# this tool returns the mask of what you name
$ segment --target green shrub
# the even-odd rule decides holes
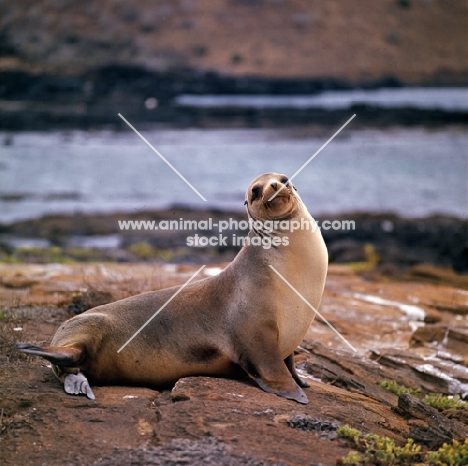
[[[412,395],[419,396],[422,390],[418,389],[414,389],[400,385],[393,380],[384,380],[379,383],[380,387],[386,390],[399,396],[403,394],[407,394],[407,393]]]
[[[467,407],[468,403],[461,400],[459,395],[449,396],[441,394],[429,394],[424,397],[422,401],[427,404],[441,411],[446,409],[453,408],[462,409]]]
[[[434,466],[459,466],[468,465],[468,439],[461,443],[453,440],[451,444],[445,444],[436,451],[423,453],[420,446],[414,443],[414,440],[410,438],[403,447],[396,446],[393,440],[387,437],[383,437],[373,434],[363,434],[358,430],[353,428],[348,425],[344,425],[337,429],[338,436],[353,441],[360,452],[351,451],[339,461],[340,464],[347,465],[363,465],[368,466],[372,465],[389,466],[407,466],[416,464]]]
[[[442,447],[439,448],[437,452],[430,452],[426,454],[425,461],[432,466],[457,466],[468,465],[468,438],[462,443],[453,440],[451,444],[444,443]]]

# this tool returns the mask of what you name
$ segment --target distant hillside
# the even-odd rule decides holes
[[[392,77],[409,84],[465,85],[468,68],[467,49],[467,17],[466,2],[462,0],[226,0],[98,0],[2,0],[0,8],[0,70],[20,70],[59,75],[79,75],[89,70],[108,65],[142,66],[154,72],[185,68],[211,70],[228,75],[254,75],[262,77],[294,78],[344,79],[351,83],[362,83]]]

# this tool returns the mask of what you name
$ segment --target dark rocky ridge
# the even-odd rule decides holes
[[[424,110],[411,108],[385,109],[368,105],[356,105],[344,110],[244,107],[203,108],[175,105],[174,98],[181,94],[243,95],[308,95],[328,90],[344,90],[353,88],[353,83],[342,79],[268,78],[256,76],[237,77],[188,69],[164,72],[151,71],[142,67],[108,66],[83,73],[79,76],[61,76],[46,74],[37,75],[22,71],[4,71],[0,73],[0,130],[45,130],[55,128],[89,128],[107,125],[124,129],[124,124],[116,114],[121,113],[134,122],[145,122],[187,126],[284,126],[309,124],[322,125],[335,125],[346,120],[352,112],[358,114],[355,124],[362,126],[415,125],[428,125],[463,124],[468,122],[468,113],[461,111]],[[397,77],[389,77],[360,83],[360,88],[399,87],[403,84]],[[157,108],[147,109],[144,102],[149,98],[156,98]]]
[[[390,213],[375,214],[351,213],[333,217],[334,220],[354,220],[356,229],[347,231],[323,230],[322,233],[327,244],[331,263],[368,263],[376,267],[383,273],[392,275],[407,271],[409,267],[427,263],[451,268],[460,273],[468,273],[468,221],[461,219],[439,216],[418,219],[402,218]],[[116,260],[133,261],[138,259],[122,252],[144,241],[156,250],[177,252],[176,261],[231,260],[240,248],[230,245],[213,248],[187,247],[187,237],[197,233],[201,236],[217,235],[219,231],[147,230],[119,230],[118,219],[156,221],[178,219],[201,221],[213,217],[213,222],[232,219],[239,221],[246,220],[244,211],[225,212],[217,210],[205,211],[196,211],[180,207],[175,207],[167,210],[132,213],[119,213],[104,215],[80,214],[69,216],[53,216],[17,222],[10,225],[0,225],[0,251],[13,252],[8,243],[8,238],[33,238],[47,240],[51,245],[66,248],[70,247],[72,238],[102,235],[119,235],[122,253],[118,255],[116,250],[101,253],[105,257]],[[233,234],[245,236],[246,230],[226,230],[222,234],[231,238]],[[419,271],[420,278],[424,277],[424,271]],[[316,218],[322,222],[329,217]]]

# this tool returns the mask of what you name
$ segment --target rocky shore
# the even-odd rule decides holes
[[[53,128],[89,128],[105,125],[120,127],[119,112],[134,121],[185,126],[265,126],[306,124],[333,125],[346,120],[351,112],[360,114],[355,124],[367,126],[466,124],[467,113],[406,108],[384,111],[376,107],[361,106],[349,109],[344,120],[342,112],[321,110],[234,108],[201,108],[175,105],[175,97],[183,94],[208,95],[308,95],[329,90],[392,88],[401,86],[442,87],[467,87],[466,47],[466,11],[460,2],[405,0],[387,0],[377,3],[373,0],[333,1],[312,3],[298,0],[224,0],[217,2],[206,0],[157,1],[150,4],[142,0],[126,5],[116,0],[105,0],[82,8],[72,2],[49,0],[40,3],[27,1],[27,8],[14,0],[5,0],[0,19],[0,130],[41,130]]]
[[[241,247],[233,244],[232,238],[245,236],[247,232],[239,228],[228,228],[222,232],[227,244],[204,247],[190,247],[187,237],[219,235],[219,230],[193,229],[189,231],[169,229],[148,230],[143,227],[139,229],[120,229],[119,223],[122,219],[129,221],[168,222],[181,219],[200,222],[211,218],[213,223],[234,221],[233,226],[247,219],[244,211],[194,210],[179,206],[164,210],[132,213],[57,215],[0,225],[0,252],[2,260],[11,262],[90,261],[114,261],[118,262],[157,261],[208,263],[231,260]],[[402,218],[390,213],[384,214],[349,213],[338,216],[333,216],[333,220],[352,220],[355,228],[348,230],[321,230],[328,247],[331,263],[347,263],[361,271],[376,271],[388,276],[401,277],[410,272],[425,277],[421,267],[425,264],[446,268],[446,280],[464,281],[449,276],[453,273],[466,274],[468,270],[468,222],[463,219],[439,216],[418,219]],[[329,218],[319,217],[320,224]],[[440,268],[437,279],[442,279],[441,274]]]
[[[356,84],[342,79],[326,78],[276,78],[252,76],[236,77],[213,72],[202,72],[190,69],[177,71],[161,72],[150,71],[142,67],[110,66],[88,72],[76,77],[29,73],[25,71],[0,71],[0,130],[24,131],[62,129],[89,129],[103,127],[124,128],[125,124],[117,116],[120,112],[133,122],[169,125],[176,127],[277,127],[304,125],[335,126],[343,122],[353,113],[358,114],[357,125],[362,127],[417,126],[439,127],[445,125],[467,124],[468,112],[436,109],[417,109],[410,106],[399,108],[382,108],[376,105],[353,105],[346,109],[335,110],[318,108],[259,108],[252,106],[199,107],[191,105],[178,105],[176,97],[184,94],[201,95],[312,95],[328,90],[347,90],[355,88]],[[360,89],[395,88],[403,85],[399,78],[390,77],[357,83]]]
[[[468,292],[433,278],[432,284],[411,280],[395,281],[381,275],[363,276],[347,265],[331,265],[320,311],[357,351],[352,351],[317,317],[297,351],[296,360],[300,375],[312,385],[306,390],[311,403],[304,406],[262,391],[247,379],[233,380],[199,377],[180,379],[172,389],[159,391],[134,387],[94,387],[96,401],[66,395],[45,361],[17,353],[13,342],[17,340],[46,345],[60,324],[66,319],[93,306],[152,289],[157,289],[185,282],[198,265],[82,263],[73,264],[0,264],[0,460],[2,464],[94,464],[125,465],[142,463],[160,465],[266,465],[342,464],[348,452],[362,448],[342,436],[348,426],[401,447],[411,437],[421,449],[420,458],[437,451],[445,443],[464,442],[468,431],[468,408],[457,397],[468,396],[468,364],[466,352],[468,329]],[[437,393],[452,395],[437,409],[423,401]],[[205,268],[205,277],[218,273],[226,263],[215,263]],[[410,394],[387,391],[392,386],[405,388]],[[409,464],[402,462],[381,462],[377,464]],[[464,461],[458,460],[450,464],[462,465]]]
[[[323,232],[330,252],[331,263],[320,311],[357,352],[353,352],[318,316],[295,354],[300,375],[309,381],[307,407],[263,392],[250,381],[194,377],[179,380],[172,389],[159,391],[138,387],[94,387],[96,401],[65,395],[46,362],[17,353],[15,340],[47,345],[61,322],[90,308],[143,292],[184,283],[203,262],[205,277],[218,274],[236,254],[236,248],[189,248],[186,244],[186,232],[118,231],[117,221],[122,215],[61,216],[35,219],[1,227],[0,306],[0,462],[5,465],[28,464],[126,464],[263,465],[343,464],[349,454],[362,459],[358,464],[377,464],[374,459],[364,461],[363,445],[342,437],[351,428],[400,449],[411,438],[419,448],[419,464],[440,464],[422,460],[450,443],[464,441],[468,431],[468,406],[462,400],[468,396],[468,278],[466,274],[466,221],[450,218],[404,219],[391,215],[355,214],[356,230],[349,232]],[[244,212],[192,211],[179,207],[164,211],[138,213],[126,218],[158,221],[182,217],[196,219],[244,219]],[[380,455],[376,445],[365,455]],[[26,246],[32,241],[42,241],[42,246]],[[103,247],[110,239],[119,245]],[[409,464],[395,461],[378,464]],[[241,233],[231,229],[227,234]]]

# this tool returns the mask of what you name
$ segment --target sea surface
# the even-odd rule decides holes
[[[200,209],[210,207],[242,210],[245,190],[253,178],[264,172],[279,172],[291,176],[333,135],[335,129],[323,130],[319,136],[307,130],[250,129],[246,130],[192,129],[181,130],[146,128],[140,132],[187,180],[208,201],[204,201],[176,173],[130,129],[123,131],[73,131],[0,133],[0,224],[57,213],[132,212],[180,204]],[[437,213],[466,218],[468,210],[468,133],[461,128],[424,129],[352,130],[352,122],[299,173],[293,181],[312,215],[330,215],[356,211],[377,212],[393,212],[405,217],[422,217]]]
[[[383,88],[371,90],[359,89],[335,91],[327,91],[317,94],[308,96],[302,95],[289,95],[285,96],[271,95],[181,95],[176,98],[176,104],[181,106],[210,107],[243,107],[266,108],[294,108],[299,109],[318,108],[330,110],[340,110],[349,108],[353,105],[369,105],[383,109],[410,108],[424,110],[468,111],[468,88],[421,88],[415,87],[405,88]]]

